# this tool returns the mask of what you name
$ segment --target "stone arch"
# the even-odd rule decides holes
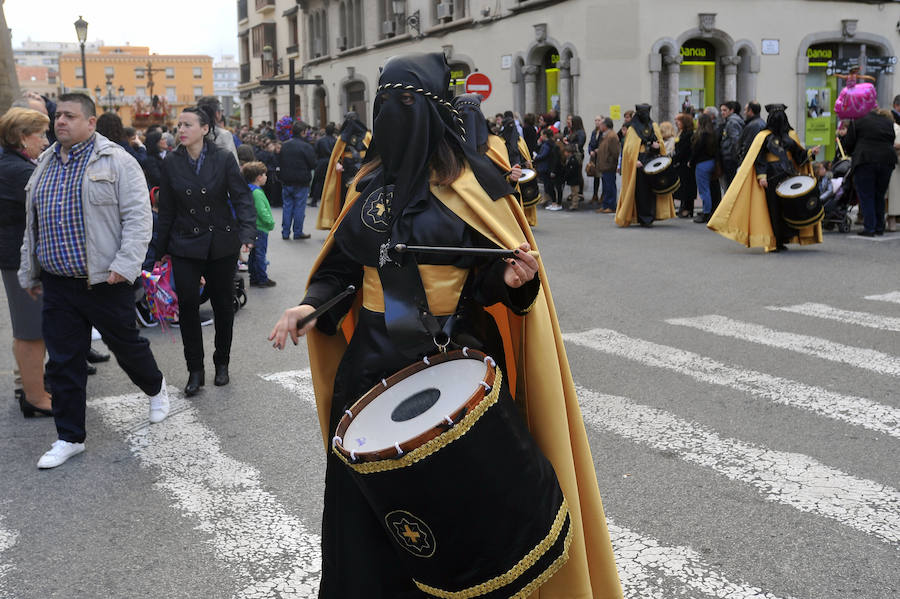
[[[872,33],[854,30],[850,33],[845,25],[845,31],[825,31],[812,33],[804,37],[798,45],[796,98],[793,122],[796,130],[801,139],[805,139],[806,78],[809,71],[809,61],[807,57],[807,51],[811,45],[826,43],[858,43],[877,48],[882,56],[895,56],[891,42],[885,37]],[[893,74],[883,72],[876,83],[879,106],[890,106],[893,95]]]
[[[734,55],[739,58],[737,67],[736,94],[735,100],[743,107],[749,102],[756,100],[757,84],[757,79],[760,68],[760,59],[755,46],[750,40],[742,39],[734,43]]]
[[[706,105],[717,106],[723,102],[734,99],[737,93],[736,87],[737,61],[735,54],[735,46],[733,38],[724,31],[717,29],[712,29],[705,31],[699,28],[693,28],[682,33],[676,40],[679,49],[687,41],[693,39],[701,39],[711,44],[716,50],[716,81],[715,98],[706,100]]]
[[[660,38],[653,44],[649,58],[649,68],[651,75],[651,92],[648,100],[660,121],[674,118],[679,111],[678,80],[680,73],[681,58],[680,53],[680,44],[671,38]],[[636,99],[635,103],[646,101],[643,99]]]
[[[546,24],[535,25],[535,38],[524,52],[517,55],[523,56],[522,76],[524,91],[524,104],[522,112],[545,113],[546,109],[545,99],[547,91],[547,82],[543,64],[547,51],[553,49],[560,55],[558,64],[559,112],[560,119],[564,122],[566,116],[574,111],[573,101],[575,88],[571,71],[573,60],[578,74],[579,61],[576,47],[570,43],[563,43],[556,39],[546,35]]]
[[[517,52],[512,59],[512,64],[510,70],[510,80],[513,86],[513,111],[523,117],[526,113],[530,112],[526,107],[524,77],[525,58],[523,52]]]
[[[354,68],[353,72],[348,72],[348,76],[342,79],[339,83],[339,88],[341,92],[339,99],[339,103],[341,111],[341,116],[354,108],[357,109],[359,120],[364,124],[370,126],[368,120],[371,103],[370,92],[371,88],[368,82],[367,78],[356,73]],[[362,98],[355,102],[349,97],[350,93],[357,91],[360,86],[362,90]],[[348,67],[348,70],[353,69],[353,67]]]

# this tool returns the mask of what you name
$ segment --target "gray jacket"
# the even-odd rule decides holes
[[[95,134],[94,146],[83,176],[82,202],[88,277],[88,285],[95,285],[106,281],[111,271],[115,271],[132,283],[139,276],[152,233],[152,216],[147,185],[141,166],[122,147],[99,134]],[[49,162],[52,158],[58,141],[40,155],[36,169],[26,185],[26,228],[21,253],[21,262],[18,277],[21,286],[27,289],[39,284],[41,268],[35,253],[39,233],[33,193]]]
[[[737,114],[731,114],[726,120],[722,132],[722,137],[720,143],[720,151],[723,161],[728,161],[734,163],[738,163],[740,159],[740,138],[744,123],[743,119]]]

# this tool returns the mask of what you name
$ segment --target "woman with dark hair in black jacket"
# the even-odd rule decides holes
[[[189,106],[181,113],[178,123],[178,139],[181,145],[166,156],[161,173],[156,255],[170,254],[178,297],[180,329],[189,376],[184,395],[194,396],[205,383],[201,324],[199,314],[200,280],[203,276],[215,319],[214,385],[221,386],[229,383],[228,367],[232,338],[233,316],[233,279],[240,249],[252,246],[256,236],[256,214],[249,188],[242,178],[234,154],[207,140],[210,130],[209,118],[203,111]]]

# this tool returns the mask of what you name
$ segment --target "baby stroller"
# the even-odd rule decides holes
[[[833,192],[830,197],[825,198],[823,224],[823,228],[830,231],[836,229],[842,233],[850,233],[852,226],[852,219],[850,213],[850,208],[858,203],[852,180],[852,176],[849,174],[841,178],[832,179]]]

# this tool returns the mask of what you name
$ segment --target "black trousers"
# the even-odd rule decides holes
[[[199,315],[201,276],[205,278],[205,286],[214,315],[215,336],[213,361],[214,365],[228,365],[233,333],[234,310],[233,305],[233,287],[238,257],[238,253],[214,260],[201,260],[172,256],[173,273],[179,306],[179,322],[186,363],[188,371],[203,370],[204,354],[201,323]]]
[[[777,184],[784,180],[783,176],[782,178],[774,180],[770,179],[766,189],[766,199],[771,223],[776,240],[777,245],[783,245],[789,242],[791,238],[797,234],[797,230],[789,226],[784,220],[782,216],[782,199],[777,195],[776,190]]]
[[[155,395],[160,391],[163,379],[150,348],[149,341],[141,336],[135,323],[134,298],[131,283],[110,284],[102,283],[88,288],[86,279],[60,277],[44,272],[41,277],[43,292],[42,331],[50,359],[45,370],[52,395],[52,409],[59,438],[72,443],[85,442],[86,374],[87,355],[91,344],[91,326],[95,327],[125,373],[146,395]]]

